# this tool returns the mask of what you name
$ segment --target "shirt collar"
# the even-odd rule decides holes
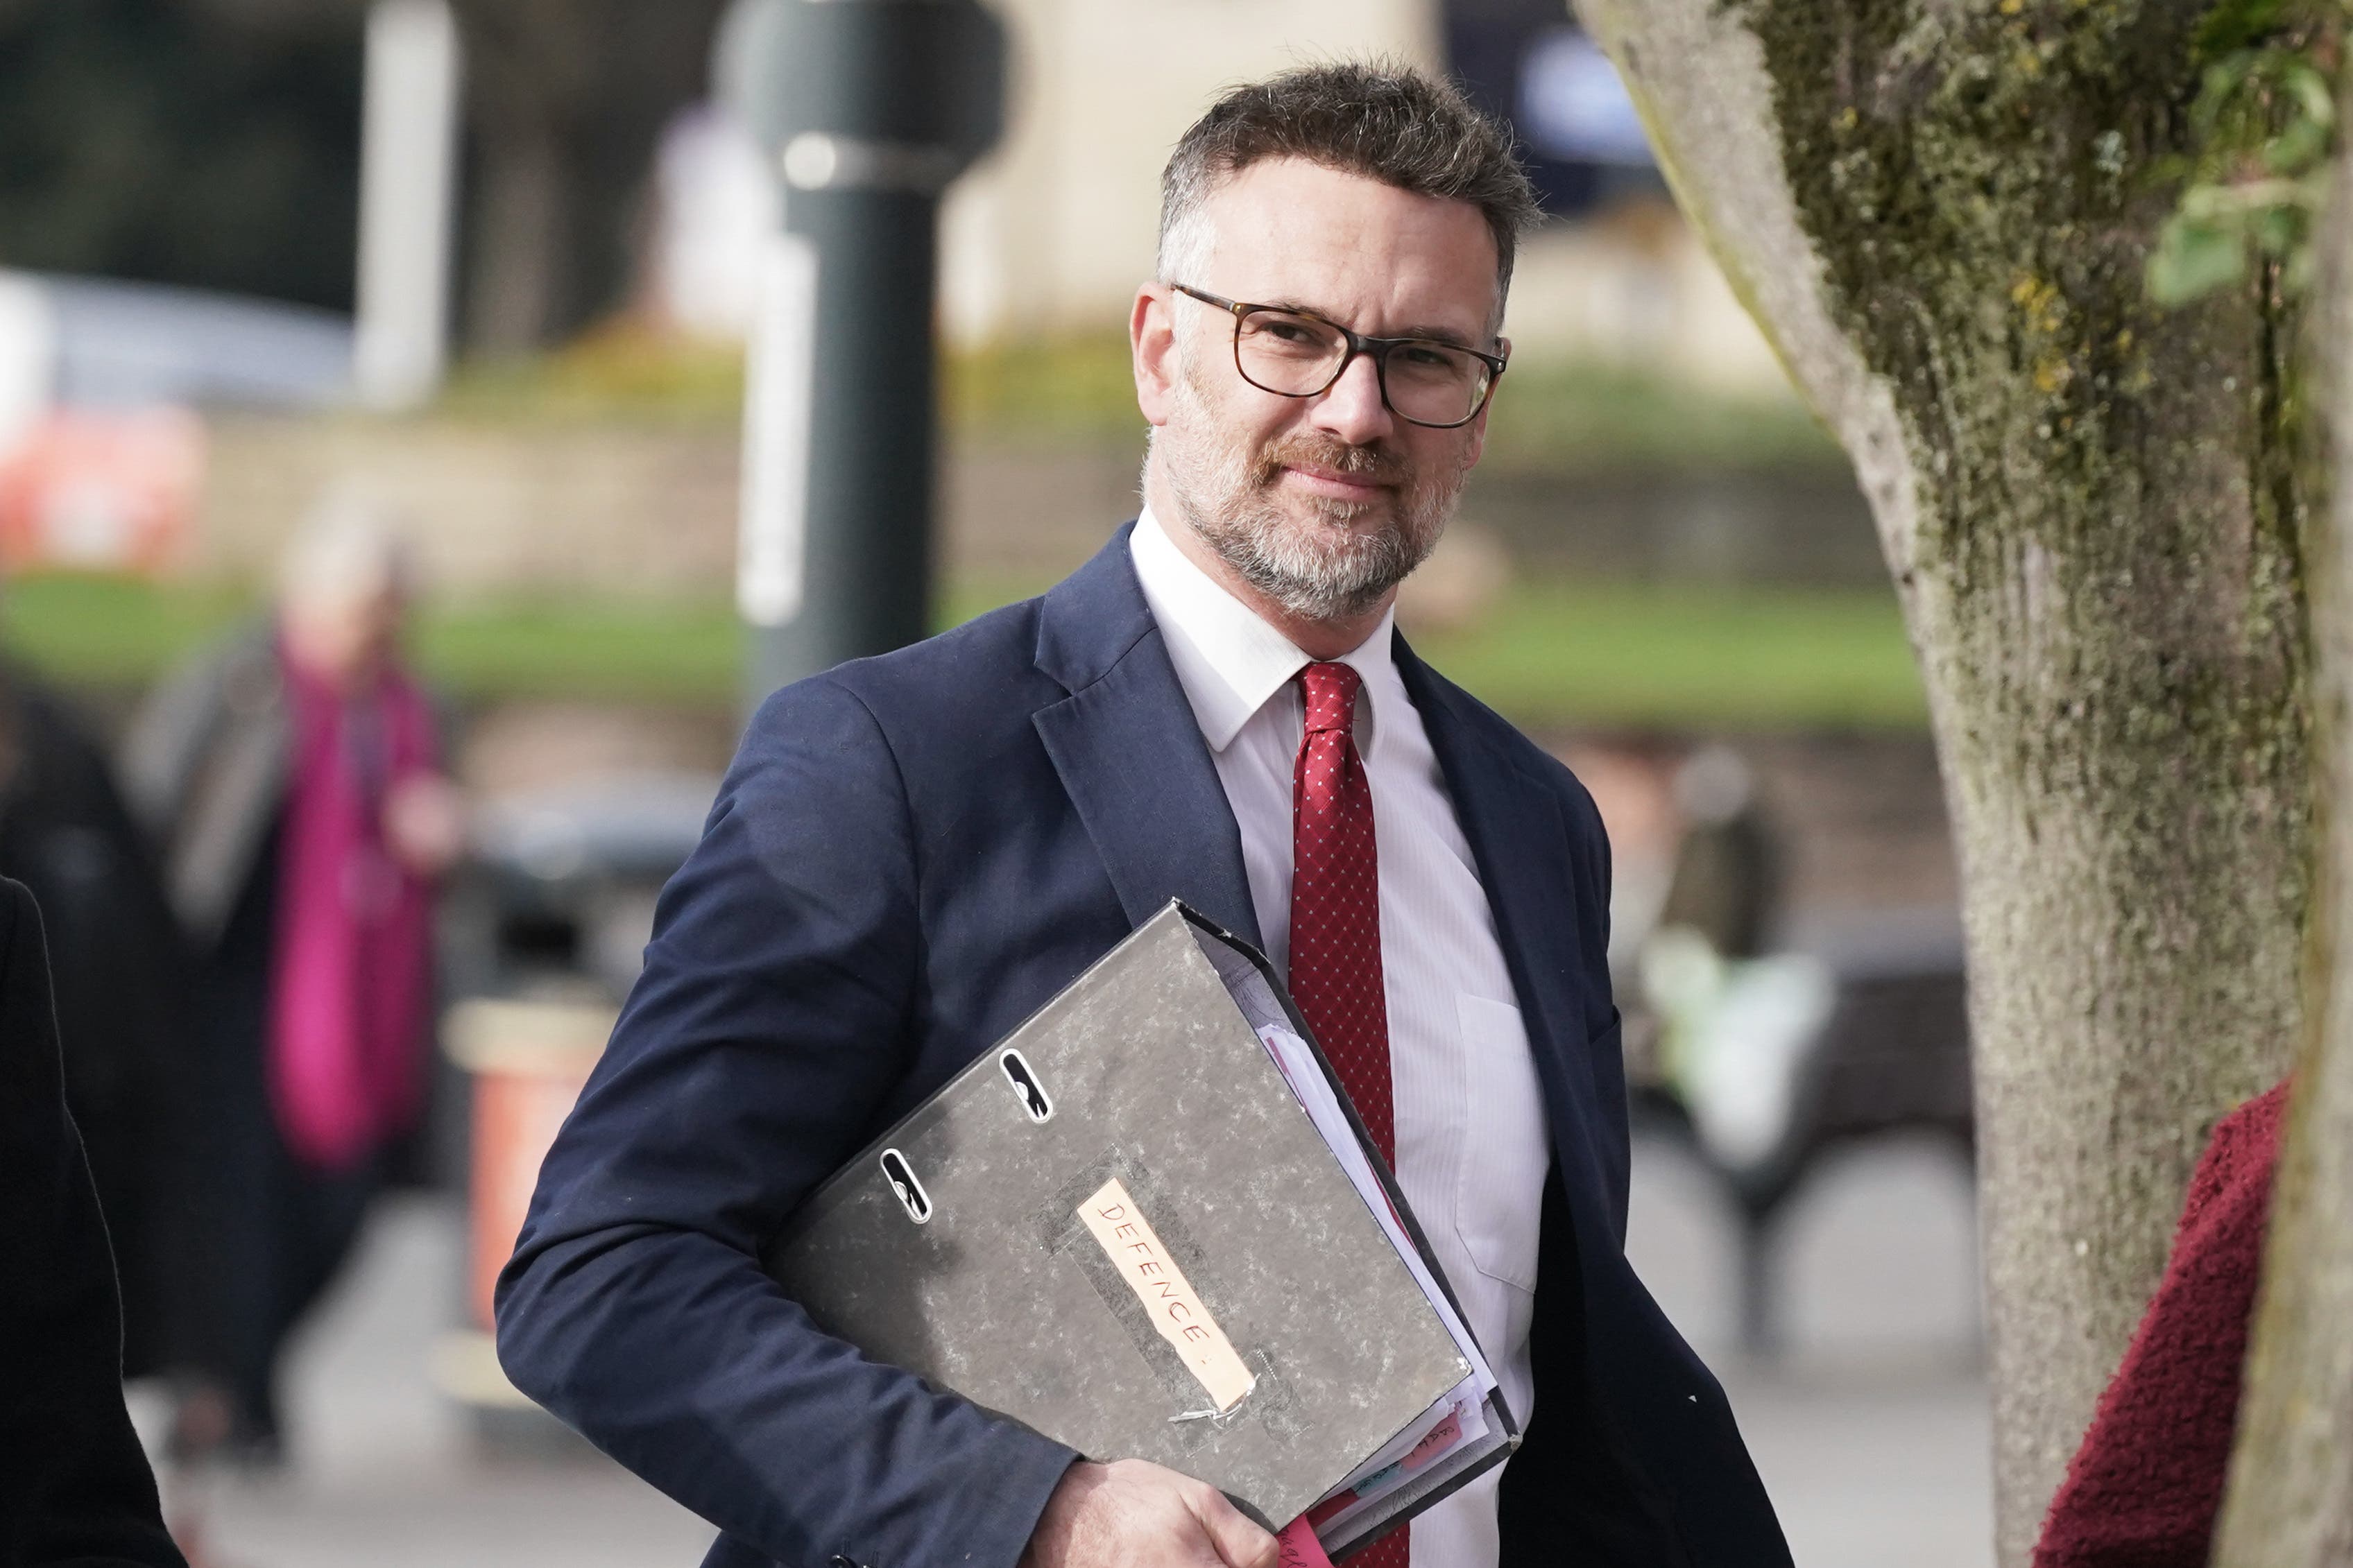
[[[1211,751],[1222,753],[1249,720],[1288,685],[1311,658],[1184,554],[1146,505],[1133,531],[1129,546],[1141,587],[1161,631],[1176,674]],[[1366,701],[1357,736],[1360,752],[1370,755],[1370,714],[1393,692],[1403,693],[1392,656],[1394,610],[1390,610],[1358,647],[1338,659],[1356,669],[1364,683]]]

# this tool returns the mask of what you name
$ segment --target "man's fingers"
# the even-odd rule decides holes
[[[1277,1539],[1246,1517],[1214,1488],[1198,1487],[1189,1500],[1194,1510],[1227,1568],[1277,1568],[1280,1555]]]

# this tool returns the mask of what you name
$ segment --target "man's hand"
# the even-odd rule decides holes
[[[1129,1459],[1105,1465],[1082,1461],[1071,1466],[1049,1500],[1022,1559],[1022,1568],[1276,1568],[1279,1553],[1275,1538],[1243,1516],[1217,1489],[1146,1461]]]

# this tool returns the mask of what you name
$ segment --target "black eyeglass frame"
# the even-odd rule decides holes
[[[1384,405],[1395,416],[1422,428],[1457,429],[1476,420],[1484,409],[1507,366],[1507,358],[1464,345],[1424,337],[1377,337],[1365,335],[1316,312],[1291,307],[1233,300],[1172,280],[1167,286],[1175,291],[1229,312],[1234,321],[1233,353],[1237,372],[1248,384],[1274,395],[1301,398],[1319,396],[1332,388],[1359,354],[1372,357]],[[1320,386],[1308,392],[1287,392],[1267,386],[1252,378],[1241,364],[1240,332],[1248,315],[1262,311],[1303,318],[1327,326],[1342,334],[1348,347],[1328,379]],[[1388,353],[1410,344],[1432,344],[1471,355],[1489,366],[1491,376],[1477,404],[1462,418],[1450,422],[1431,422],[1403,414],[1390,400],[1387,385]]]

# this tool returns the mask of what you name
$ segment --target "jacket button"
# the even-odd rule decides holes
[[[829,1558],[828,1568],[865,1568],[848,1556],[837,1553]]]

